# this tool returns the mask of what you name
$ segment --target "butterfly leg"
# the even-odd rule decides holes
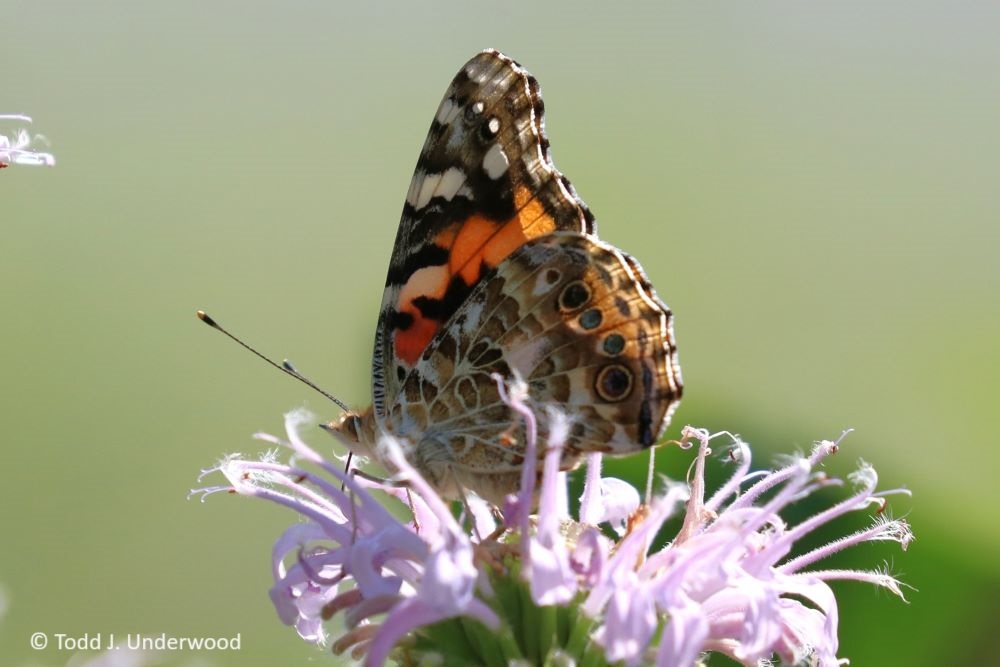
[[[409,488],[409,483],[405,480],[392,480],[373,475],[357,468],[353,468],[348,472],[353,476],[358,477],[370,482],[394,488]]]
[[[478,543],[483,542],[475,517],[469,504],[465,487],[461,482],[453,467],[449,466],[447,469],[458,492],[459,499],[463,508],[462,517],[458,520],[461,526],[467,522],[471,525],[472,531]]]
[[[373,475],[357,468],[353,468],[348,471],[353,476],[358,477],[379,485],[394,488],[400,488],[404,490],[407,498],[406,503],[413,518],[414,527],[417,534],[420,534],[420,527],[412,498],[411,489],[408,481],[404,480],[390,480]]]

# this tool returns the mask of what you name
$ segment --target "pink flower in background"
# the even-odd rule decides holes
[[[5,167],[12,164],[34,166],[52,166],[56,163],[53,154],[32,150],[32,144],[46,141],[42,135],[31,135],[26,129],[22,128],[8,132],[3,129],[5,122],[18,122],[30,124],[33,120],[29,116],[17,114],[0,114],[0,167]]]
[[[278,463],[273,452],[258,462],[229,457],[212,470],[224,473],[230,486],[202,489],[204,495],[223,490],[270,500],[294,510],[307,521],[290,527],[274,546],[271,598],[281,619],[311,643],[326,643],[326,622],[343,612],[343,632],[332,648],[374,666],[391,659],[405,665],[443,658],[470,664],[605,664],[692,666],[707,652],[719,652],[746,666],[770,660],[838,666],[838,605],[827,582],[850,579],[881,586],[902,597],[899,581],[878,571],[808,569],[829,555],[869,540],[892,540],[906,547],[913,538],[906,522],[885,517],[885,493],[875,493],[877,475],[866,463],[850,478],[857,489],[845,499],[794,526],[786,524],[781,512],[819,490],[841,484],[816,470],[840,444],[823,440],[808,456],[795,458],[774,471],[750,472],[750,448],[736,437],[729,457],[737,465],[728,481],[706,499],[704,473],[713,435],[687,427],[680,445],[699,444],[689,484],[672,484],[641,508],[638,493],[623,481],[600,477],[600,455],[591,455],[577,521],[570,515],[560,457],[571,422],[553,412],[545,451],[537,451],[535,418],[521,382],[504,388],[505,401],[526,421],[528,461],[519,494],[508,498],[498,531],[486,505],[471,495],[458,519],[404,456],[408,444],[386,437],[382,445],[400,474],[389,484],[350,475],[306,445],[297,432],[310,418],[298,412],[286,416],[287,441],[260,434],[262,439],[293,451],[291,463]],[[871,527],[793,557],[793,547],[804,537],[839,516],[872,507],[878,511]],[[684,511],[679,533],[661,549],[652,547],[666,520]],[[528,513],[537,497],[537,514]]]

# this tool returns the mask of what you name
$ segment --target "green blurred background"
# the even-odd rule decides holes
[[[3,461],[0,648],[2,665],[65,665],[71,653],[28,648],[31,632],[243,636],[240,653],[173,653],[165,665],[325,664],[332,660],[280,624],[268,600],[270,544],[293,518],[279,509],[225,495],[202,504],[185,498],[199,471],[227,451],[260,451],[252,431],[280,432],[282,411],[303,404],[330,418],[338,411],[197,322],[193,311],[202,307],[273,356],[291,358],[304,372],[355,405],[368,400],[371,338],[390,249],[409,178],[436,105],[455,71],[478,50],[493,45],[521,61],[542,83],[555,159],[596,213],[602,237],[637,255],[675,314],[687,392],[670,433],[686,423],[739,432],[754,445],[757,463],[855,427],[829,469],[844,474],[862,456],[880,470],[883,489],[907,485],[916,495],[891,501],[894,515],[908,515],[918,538],[909,551],[866,545],[836,564],[865,567],[885,562],[911,586],[910,605],[861,584],[841,585],[842,653],[856,665],[997,664],[994,646],[1000,607],[998,452],[994,434],[1000,352],[997,186],[1000,174],[1000,5],[988,3],[691,3],[627,9],[602,3],[475,3],[53,2],[6,0],[2,12],[0,113],[30,113],[59,160],[53,169],[17,167],[0,171],[0,271]],[[660,458],[682,472],[689,456],[672,451]]]

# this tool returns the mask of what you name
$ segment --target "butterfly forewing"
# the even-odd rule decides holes
[[[593,217],[565,178],[556,170],[548,154],[548,141],[544,133],[543,107],[536,80],[512,60],[495,51],[483,51],[467,63],[455,77],[435,115],[409,188],[390,263],[379,319],[373,365],[375,413],[383,416],[387,405],[394,400],[405,377],[434,336],[483,277],[524,242],[560,230],[593,233]]]

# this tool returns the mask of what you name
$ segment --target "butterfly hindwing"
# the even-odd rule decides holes
[[[448,470],[460,483],[489,498],[501,497],[523,463],[524,436],[508,406],[502,402],[492,374],[523,377],[536,406],[543,438],[547,429],[543,404],[552,406],[571,416],[572,424],[563,457],[563,468],[571,468],[583,453],[599,451],[622,455],[652,445],[661,434],[682,393],[670,313],[639,277],[636,261],[591,236],[572,232],[557,232],[523,244],[492,271],[488,280],[480,282],[421,356],[419,366],[405,378],[400,399],[391,406],[387,426],[396,433],[412,433],[418,466],[441,486]]]
[[[393,249],[377,327],[373,365],[373,393],[375,414],[383,417],[428,344],[486,274],[527,241],[558,231],[594,234],[594,218],[565,177],[556,170],[548,154],[548,142],[544,130],[543,105],[536,80],[518,64],[497,51],[486,50],[469,61],[456,75],[435,115],[409,189]]]

